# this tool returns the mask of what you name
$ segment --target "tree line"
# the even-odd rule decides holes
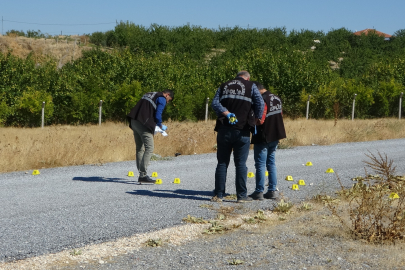
[[[284,105],[284,113],[292,118],[304,116],[307,97],[311,95],[310,118],[350,117],[352,97],[356,93],[356,117],[365,118],[394,116],[398,114],[398,99],[405,86],[405,29],[396,31],[392,38],[387,39],[374,33],[358,36],[344,28],[331,30],[327,33],[304,30],[287,32],[285,28],[261,29],[226,28],[210,29],[194,26],[169,27],[152,24],[149,28],[128,22],[121,22],[112,31],[91,33],[90,41],[99,47],[84,52],[81,58],[58,68],[56,60],[45,56],[39,60],[31,55],[24,59],[19,58],[10,53],[0,55],[0,124],[7,126],[39,126],[42,101],[45,101],[45,119],[47,124],[75,124],[96,123],[98,119],[98,102],[103,99],[103,120],[124,121],[127,113],[146,91],[161,91],[167,88],[176,90],[175,100],[166,110],[165,117],[174,120],[204,120],[206,97],[212,99],[219,84],[233,78],[238,70],[245,69],[251,73],[253,80],[258,80],[268,89],[281,97]]]

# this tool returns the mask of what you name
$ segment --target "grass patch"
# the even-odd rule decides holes
[[[203,234],[220,234],[224,233],[224,232],[229,230],[230,229],[218,221],[213,220],[215,221],[210,221],[211,226],[203,231]]]
[[[261,223],[267,220],[266,216],[264,215],[264,211],[259,209],[256,214],[252,217],[244,219],[245,222],[249,224],[254,224]]]
[[[292,208],[295,205],[292,202],[284,201],[284,199],[281,199],[280,201],[273,204],[274,208],[273,209],[274,212],[279,213],[285,213],[285,214],[289,213]]]
[[[234,260],[228,261],[229,265],[240,265],[244,264],[244,261],[242,260],[236,259],[232,259]]]
[[[237,200],[237,195],[235,194],[231,194],[226,196],[223,198],[226,200]]]
[[[198,218],[188,215],[187,216],[187,217],[182,219],[182,221],[186,222],[187,223],[192,223],[203,224],[208,223],[208,221],[203,219],[202,217]]]
[[[158,239],[148,239],[145,243],[146,246],[151,247],[157,247],[162,246],[163,242],[160,238]]]
[[[70,253],[70,255],[75,256],[83,255],[82,254],[82,250],[78,249],[73,249]]]

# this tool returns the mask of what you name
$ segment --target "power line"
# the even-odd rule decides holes
[[[67,26],[78,26],[95,25],[101,25],[112,24],[116,24],[116,22],[97,23],[91,24],[47,24],[39,23],[21,22],[8,20],[4,20],[2,21],[17,23],[25,24],[38,25],[50,25]]]

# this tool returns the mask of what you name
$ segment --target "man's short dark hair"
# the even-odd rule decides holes
[[[256,81],[253,81],[254,85],[255,83],[259,91],[260,90],[265,89],[263,85],[260,83]]]
[[[169,89],[166,89],[162,92],[164,93],[168,93],[169,95],[172,99],[173,101],[174,97],[174,94],[173,90]]]

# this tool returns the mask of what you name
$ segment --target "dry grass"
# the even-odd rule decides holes
[[[0,36],[0,51],[4,54],[11,50],[12,54],[21,58],[25,58],[32,52],[36,62],[41,62],[42,59],[49,57],[57,61],[59,68],[63,66],[65,63],[70,62],[79,58],[82,56],[82,50],[91,49],[91,47],[83,46],[79,46],[79,41],[84,44],[83,38],[78,36],[69,38],[63,37],[57,39],[43,39],[45,38],[38,39],[22,37]],[[74,43],[76,38],[76,44]]]
[[[302,146],[314,144],[319,145],[327,145],[345,142],[350,142],[369,141],[390,139],[401,138],[405,138],[405,121],[391,118],[386,118],[382,119],[360,120],[338,120],[335,127],[335,120],[308,120],[304,119],[292,120],[287,119],[285,122],[287,137],[287,139],[282,141],[282,145],[293,146]]]
[[[79,126],[51,126],[43,128],[22,128],[0,127],[0,172],[5,172],[63,166],[114,162],[135,159],[135,145],[132,133],[128,126],[122,123],[105,123],[100,126],[95,125]],[[285,119],[287,139],[281,141],[281,148],[314,144],[325,145],[343,142],[364,141],[399,138],[405,138],[405,122],[393,119],[359,120],[352,121],[348,120],[339,120],[334,128],[334,120],[309,120],[301,119],[295,120]],[[213,130],[215,121],[206,122],[167,122],[169,137],[155,136],[155,153],[164,156],[173,156],[177,153],[188,155],[215,152],[216,134]]]

